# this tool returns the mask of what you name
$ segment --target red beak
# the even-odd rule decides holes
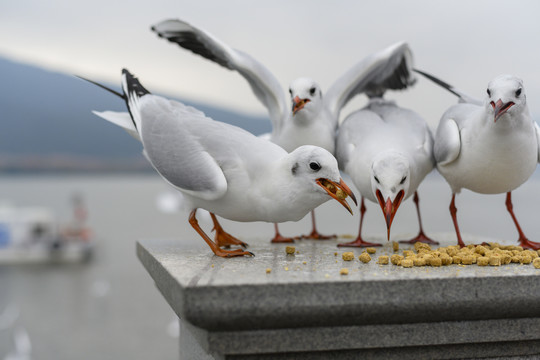
[[[505,104],[503,104],[501,99],[499,99],[495,104],[492,100],[491,103],[490,103],[495,112],[494,117],[494,122],[496,122],[503,114],[507,112],[507,110],[515,104],[514,102],[509,102]]]
[[[295,114],[305,106],[305,104],[311,101],[308,99],[300,99],[297,95],[293,100],[293,108],[292,106],[293,115]]]
[[[377,190],[376,194],[379,203],[384,214],[387,226],[387,240],[389,240],[391,226],[394,217],[404,197],[404,190],[401,190],[397,195],[393,202],[388,198],[385,202],[381,192]]]

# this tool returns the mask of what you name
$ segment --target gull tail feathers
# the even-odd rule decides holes
[[[127,112],[103,111],[104,112],[95,111],[91,111],[96,115],[122,128],[129,134],[137,140],[142,141],[133,122],[130,114]]]
[[[123,93],[120,93],[104,85],[77,75],[77,77],[93,84],[121,98],[125,101],[129,111],[129,117],[126,113],[109,111],[101,112],[94,111],[94,114],[107,120],[123,128],[131,135],[140,141],[138,130],[140,127],[140,120],[139,101],[141,97],[151,93],[142,86],[137,78],[130,73],[127,69],[122,69],[122,87]]]
[[[470,96],[451,85],[436,77],[432,75],[418,69],[414,69],[414,71],[420,74],[440,86],[444,88],[459,98],[459,102],[464,103],[468,103],[477,105],[481,105],[482,101]]]

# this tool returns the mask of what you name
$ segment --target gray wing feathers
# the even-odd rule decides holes
[[[366,93],[369,95],[381,95],[388,89],[403,89],[415,83],[416,79],[412,70],[413,59],[410,49],[406,43],[402,42],[393,45],[377,53],[370,55],[355,65],[339,78],[331,87],[325,96],[325,102],[336,119],[342,108],[355,96],[362,93]]]
[[[461,149],[461,142],[460,131],[457,123],[452,119],[442,120],[438,128],[434,144],[434,154],[437,164],[444,165],[451,163],[458,157]]]
[[[534,122],[534,126],[535,128],[537,141],[538,153],[538,162],[540,162],[540,128],[536,122]]]
[[[141,107],[141,116],[144,120],[141,131],[141,135],[147,158],[162,177],[172,185],[189,194],[209,200],[217,199],[224,195],[227,189],[227,181],[220,167],[215,160],[203,147],[198,137],[191,133],[186,125],[189,122],[202,121],[206,119],[202,113],[182,104],[157,97],[146,96],[142,98],[147,100]]]
[[[207,32],[180,20],[166,20],[153,26],[152,30],[160,36],[216,63],[229,69],[238,71],[248,82],[257,98],[267,109],[275,131],[280,129],[282,123],[288,115],[286,98],[281,86],[277,80],[266,67],[246,53],[231,48]]]

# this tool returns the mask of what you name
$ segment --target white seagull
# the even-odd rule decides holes
[[[455,196],[464,188],[483,194],[493,194],[506,193],[506,206],[514,222],[519,234],[519,244],[525,248],[540,249],[540,243],[527,240],[514,214],[510,193],[525,182],[533,173],[539,160],[540,152],[540,128],[530,117],[522,80],[512,75],[500,75],[488,83],[487,96],[483,102],[468,97],[457,91],[453,87],[430,75],[417,70],[420,73],[459,96],[461,103],[451,106],[442,116],[435,137],[434,152],[438,170],[448,182],[452,191],[450,210],[456,232],[458,243],[461,247],[465,246],[461,236],[456,216]]]
[[[434,168],[432,135],[425,120],[413,111],[399,107],[392,101],[376,98],[372,98],[366,107],[349,115],[340,126],[337,141],[337,158],[341,169],[350,176],[361,195],[361,216],[358,236],[355,241],[337,245],[354,247],[381,246],[381,244],[367,242],[362,239],[362,225],[365,212],[364,197],[380,205],[387,224],[387,236],[389,240],[392,221],[402,201],[414,194],[414,201],[416,205],[420,230],[418,236],[406,242],[414,243],[418,241],[436,244],[424,234],[421,222],[417,189],[422,180]]]
[[[216,63],[230,70],[235,70],[246,79],[259,101],[267,108],[272,125],[270,140],[290,152],[302,145],[316,145],[324,148],[333,154],[335,149],[335,134],[341,109],[357,94],[368,93],[378,94],[385,89],[402,89],[413,83],[415,79],[410,66],[410,51],[406,43],[400,42],[362,60],[345,73],[333,84],[324,97],[320,86],[311,78],[300,78],[293,81],[288,89],[292,106],[287,105],[287,97],[278,81],[265,66],[244,52],[233,49],[207,32],[181,20],[165,20],[153,26],[152,30],[160,36]],[[316,228],[314,212],[312,212],[312,232],[303,238],[326,239],[336,237],[319,234]],[[276,235],[272,242],[291,242],[293,238],[285,238],[280,235],[276,224]]]
[[[112,92],[125,100],[130,114],[113,112],[95,112],[99,116],[120,126],[143,143],[145,156],[165,181],[182,193],[191,210],[189,221],[191,225],[207,243],[216,255],[224,257],[253,255],[241,249],[225,250],[219,246],[246,245],[224,231],[217,221],[215,214],[231,220],[244,222],[257,221],[275,222],[298,221],[314,208],[333,198],[353,213],[345,200],[348,195],[356,202],[352,192],[341,178],[336,159],[327,151],[317,146],[302,146],[289,154],[279,146],[255,136],[237,127],[212,120],[196,109],[162,97],[150,94],[133,75],[124,69],[122,73],[122,95],[99,84],[93,83]],[[197,208],[207,209],[211,214],[216,232],[215,241],[211,240],[200,227],[195,216]]]

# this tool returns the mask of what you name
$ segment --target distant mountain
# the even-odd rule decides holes
[[[50,164],[53,169],[74,170],[78,168],[90,170],[122,168],[122,161],[126,160],[127,169],[145,168],[145,161],[142,157],[140,143],[131,137],[121,129],[90,113],[93,109],[125,111],[125,106],[123,102],[105,91],[72,76],[53,72],[0,58],[0,171],[16,171],[23,170],[27,167],[43,170]],[[180,100],[184,103],[196,107],[211,117],[243,128],[257,135],[271,130],[269,119],[262,117],[251,117],[207,105]],[[114,89],[118,89],[119,85],[109,85]]]

